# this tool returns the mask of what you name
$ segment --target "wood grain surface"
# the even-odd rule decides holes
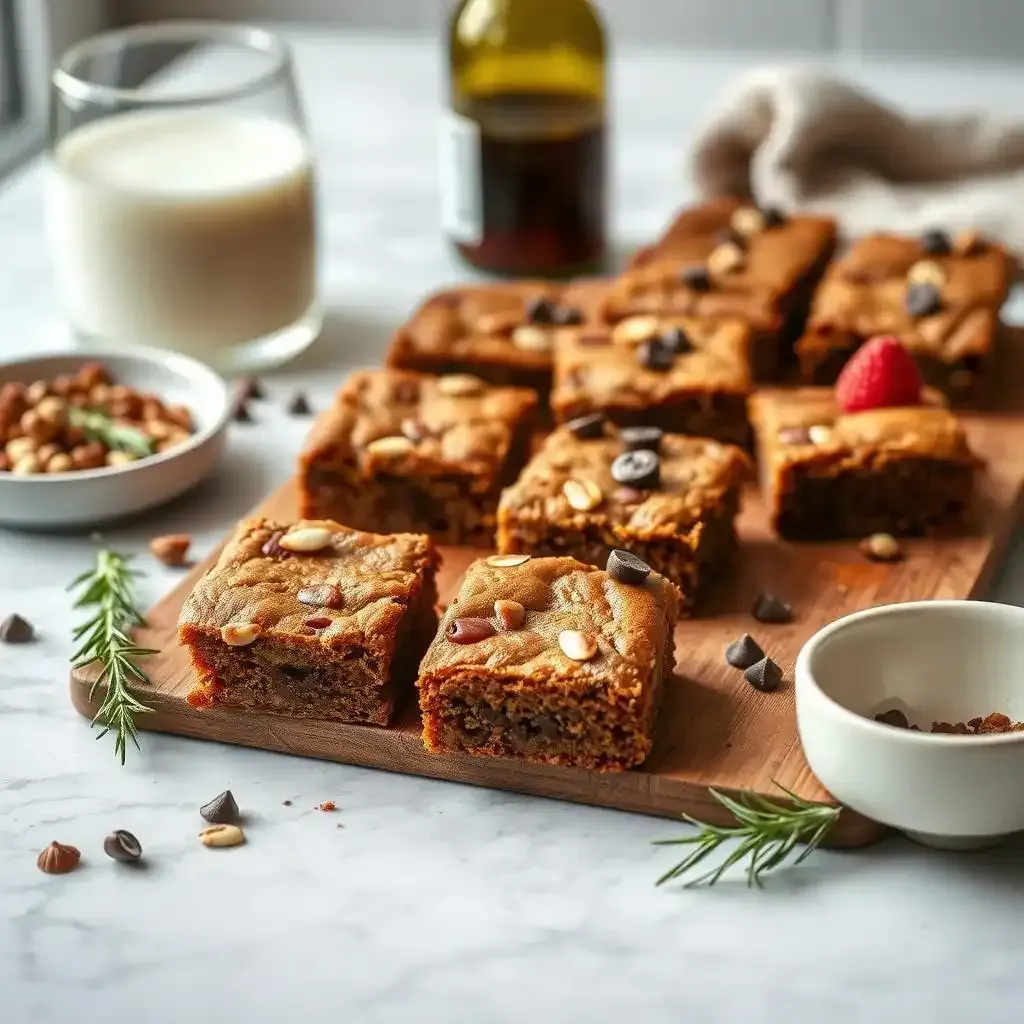
[[[772,795],[775,781],[810,801],[833,801],[807,767],[797,735],[791,673],[799,648],[818,628],[844,614],[879,604],[931,598],[961,598],[980,594],[1016,523],[1024,470],[1024,421],[1014,397],[1001,411],[965,418],[972,446],[988,461],[978,493],[976,532],[962,539],[909,541],[906,561],[889,565],[865,562],[855,543],[799,544],[779,542],[770,534],[759,494],[748,491],[740,521],[741,553],[738,569],[719,582],[706,615],[677,625],[677,675],[664,698],[653,753],[640,769],[615,775],[530,765],[510,760],[428,755],[420,744],[418,711],[411,699],[388,729],[190,708],[184,700],[192,684],[188,658],[175,642],[178,611],[197,577],[213,563],[215,552],[151,610],[139,642],[162,651],[147,663],[154,685],[141,696],[155,711],[140,718],[141,728],[657,815],[674,816],[683,813],[725,824],[730,818],[709,796],[708,787]],[[774,694],[760,694],[723,661],[724,647],[743,632],[751,632],[784,668],[787,682]],[[761,625],[748,615],[754,599],[763,587],[793,603],[796,619],[787,625]],[[836,845],[862,845],[880,836],[883,827],[845,810],[831,839]],[[452,600],[468,562],[485,552],[448,548],[439,581],[441,601]],[[290,483],[261,503],[257,513],[283,520],[295,518],[295,490]],[[72,674],[71,699],[81,714],[92,716],[98,704],[89,700],[90,675]],[[1021,376],[1008,372],[1003,379],[1010,394]]]

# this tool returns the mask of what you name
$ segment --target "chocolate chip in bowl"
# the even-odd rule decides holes
[[[4,440],[0,469],[0,525],[28,529],[60,529],[97,524],[162,504],[196,485],[212,471],[224,449],[231,397],[226,383],[209,368],[189,357],[140,347],[124,353],[104,352],[32,356],[0,364],[0,424]]]
[[[1024,718],[1024,686],[1019,668],[1024,657],[1024,608],[980,601],[934,600],[885,605],[845,616],[818,631],[803,647],[796,662],[795,681],[798,732],[811,769],[838,801],[874,820],[899,829],[916,841],[945,849],[971,849],[987,846],[1012,833],[1024,831],[1024,795],[1018,782],[1024,767],[1024,731],[1013,727]]]

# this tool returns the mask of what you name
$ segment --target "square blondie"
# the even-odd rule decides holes
[[[772,528],[782,537],[794,540],[866,537],[879,531],[897,535],[931,535],[961,532],[967,524],[979,461],[970,449],[961,423],[950,410],[936,403],[873,409],[844,414],[837,406],[832,388],[807,387],[790,391],[760,392],[751,398],[751,416],[757,433],[759,470]]]
[[[621,576],[566,558],[532,558],[495,556],[472,564],[421,665],[418,683],[424,743],[431,753],[462,752],[483,756],[519,757],[532,762],[610,771],[641,764],[650,752],[660,695],[674,668],[674,632],[678,598],[673,584],[633,562]]]
[[[650,427],[614,429],[597,415],[554,430],[514,484],[503,492],[499,508],[497,541],[499,552],[570,556],[603,567],[612,549],[627,549],[680,588],[683,607],[689,610],[697,603],[711,578],[719,578],[732,562],[736,551],[735,517],[738,513],[741,485],[750,471],[750,462],[741,449],[706,439],[667,434]]]
[[[307,518],[331,518],[357,528],[387,532],[424,532],[440,543],[492,546],[497,505],[502,487],[513,480],[528,456],[538,397],[529,389],[492,387],[476,377],[462,374],[437,377],[393,370],[375,370],[352,374],[331,406],[317,421],[301,454],[298,473],[300,513]]]
[[[991,363],[1000,324],[999,311],[1007,295],[1011,278],[1011,260],[1005,249],[972,233],[951,238],[936,230],[914,238],[877,233],[860,240],[829,269],[815,296],[805,333],[796,346],[803,380],[810,384],[832,384],[851,355],[867,340],[877,334],[894,334],[914,356],[926,384],[959,401],[972,402],[980,396]]]
[[[774,209],[761,209],[740,199],[720,198],[681,212],[658,241],[638,252],[625,272],[610,288],[597,310],[599,317],[613,323],[631,316],[646,314],[740,319],[752,328],[752,371],[756,382],[776,380],[792,356],[792,345],[802,331],[813,291],[835,249],[837,227],[832,219],[812,216],[784,216]]]
[[[738,320],[711,321],[686,317],[631,316],[615,325],[585,327],[568,333],[556,343],[555,382],[550,402],[557,423],[600,411],[618,425],[654,425],[667,432],[695,435],[744,446],[751,442],[746,403],[751,388],[749,327]]]
[[[178,625],[178,640],[190,655],[197,682],[188,702],[195,708],[222,707],[241,711],[336,721],[386,725],[402,691],[410,692],[418,663],[436,627],[436,573],[440,559],[431,541],[423,535],[380,535],[352,530],[330,521],[300,521],[289,525],[256,518],[242,521],[215,564],[195,586],[182,609]]]

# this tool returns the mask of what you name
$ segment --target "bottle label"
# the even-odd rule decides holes
[[[449,111],[443,116],[440,135],[440,184],[442,211],[442,226],[445,234],[455,242],[476,246],[482,241],[483,231],[480,144],[480,132],[478,124],[472,120]]]

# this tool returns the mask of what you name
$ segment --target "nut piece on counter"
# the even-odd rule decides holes
[[[894,562],[903,559],[903,551],[901,545],[892,535],[885,533],[876,533],[862,540],[860,544],[860,549],[862,553],[868,560],[878,562]]]
[[[169,567],[182,567],[188,565],[188,554],[191,542],[191,536],[187,534],[169,534],[152,538],[149,544],[149,549],[152,555],[165,565]]]
[[[237,826],[229,824],[215,824],[201,830],[198,837],[204,846],[215,848],[237,846],[245,843],[246,839],[243,830]]]
[[[62,874],[71,872],[77,868],[81,859],[80,851],[75,847],[54,841],[39,854],[37,860],[37,867],[46,874]]]

